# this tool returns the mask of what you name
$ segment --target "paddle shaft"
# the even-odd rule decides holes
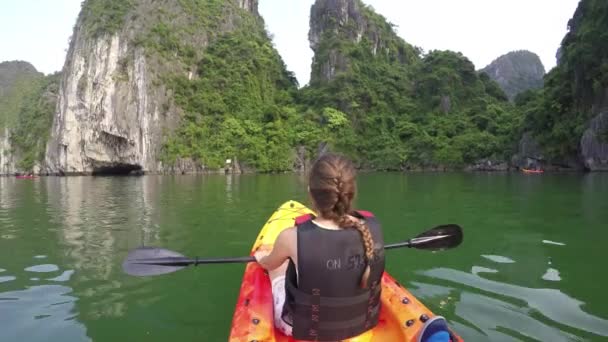
[[[438,240],[444,239],[449,237],[449,235],[437,235],[439,236],[420,237],[414,238],[403,242],[385,245],[384,249],[387,250],[387,249],[391,249],[405,247],[411,248],[415,247],[420,244],[423,244],[431,242]]]
[[[211,264],[244,263],[254,262],[257,260],[253,256],[222,258],[190,258],[173,251],[161,248],[147,247],[142,247],[131,251],[123,264],[123,270],[128,274],[139,276],[144,276],[157,275],[171,273],[192,265]],[[458,246],[462,241],[462,229],[457,225],[452,224],[439,226],[425,232],[412,239],[397,243],[385,245],[384,249],[392,249],[404,247],[436,251],[448,249]]]
[[[240,263],[247,263],[257,261],[252,255],[247,257],[216,258],[203,258],[169,257],[153,259],[132,260],[133,263],[143,265],[175,266],[185,266],[205,264],[217,264]],[[406,247],[412,248],[417,243],[423,243],[447,237],[445,236],[436,236],[434,237],[426,237],[413,239],[403,242],[385,245],[385,250]]]
[[[406,241],[404,242],[397,243],[385,245],[384,249],[387,250],[404,247],[412,248],[410,241]]]
[[[255,261],[255,259],[252,255],[248,257],[217,258],[200,258],[170,257],[154,259],[148,259],[134,260],[130,261],[134,264],[145,265],[174,266],[188,266],[192,265],[196,266],[202,264],[216,264],[239,263],[246,263]]]

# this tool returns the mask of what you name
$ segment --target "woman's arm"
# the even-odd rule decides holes
[[[271,271],[281,266],[292,254],[293,247],[295,244],[295,240],[296,236],[295,232],[295,228],[289,228],[280,233],[276,240],[273,248],[271,252],[265,251],[259,251],[254,253],[255,258],[260,265],[267,270]]]

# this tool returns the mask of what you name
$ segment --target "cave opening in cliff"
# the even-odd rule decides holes
[[[126,164],[115,164],[108,166],[102,166],[94,168],[92,173],[94,176],[115,175],[125,175],[140,174],[142,170],[142,165]]]

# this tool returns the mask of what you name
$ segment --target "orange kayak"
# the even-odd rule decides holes
[[[522,172],[527,173],[536,174],[540,174],[544,173],[544,170],[534,170],[526,169],[522,169],[521,168]]]
[[[256,263],[249,263],[246,268],[234,314],[229,338],[229,342],[249,342],[253,341],[266,342],[292,342],[296,340],[281,333],[273,324],[273,300],[269,275]],[[416,342],[425,321],[436,316],[385,271],[382,279],[381,310],[379,323],[374,329],[342,342],[392,342],[401,341]],[[289,201],[282,205],[270,218],[263,227],[253,245],[251,255],[260,245],[272,245],[281,231],[287,228],[294,226],[295,218],[313,212],[302,204],[294,201]],[[454,342],[464,341],[460,337],[456,336]]]

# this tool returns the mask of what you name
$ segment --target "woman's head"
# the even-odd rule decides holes
[[[336,220],[351,211],[353,201],[356,191],[356,172],[351,161],[343,156],[332,154],[325,154],[314,163],[309,176],[309,192],[316,208],[321,216],[330,219]]]

